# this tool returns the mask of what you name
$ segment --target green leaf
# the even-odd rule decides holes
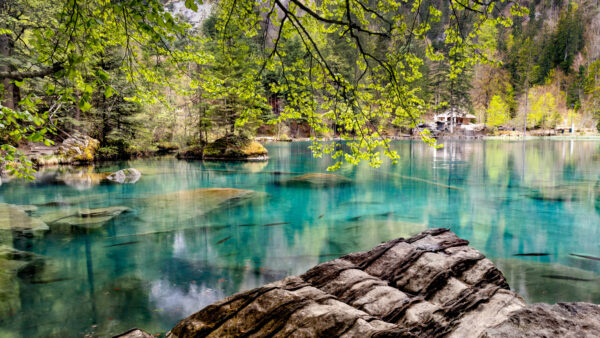
[[[103,81],[107,81],[109,78],[109,74],[103,70],[101,69],[100,68],[97,72],[98,77]]]
[[[199,11],[198,10],[198,7],[195,1],[196,0],[186,0],[185,3],[186,8],[187,8],[195,12]]]
[[[104,96],[107,98],[109,98],[116,92],[111,88],[113,87],[108,86],[104,92]]]
[[[89,110],[91,108],[91,104],[82,98],[79,102],[78,105],[81,110],[81,111],[85,112]]]

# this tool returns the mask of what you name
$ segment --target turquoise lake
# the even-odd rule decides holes
[[[350,252],[366,250],[383,241],[413,235],[427,228],[448,227],[495,262],[513,288],[529,302],[588,301],[600,304],[600,259],[600,225],[600,141],[572,140],[533,140],[524,142],[494,141],[448,142],[438,151],[419,142],[399,141],[392,143],[401,156],[398,165],[384,163],[381,168],[345,165],[335,173],[351,179],[353,183],[334,187],[317,187],[281,185],[284,180],[306,173],[325,172],[331,161],[313,158],[305,143],[267,143],[270,159],[264,162],[218,162],[180,161],[170,158],[109,163],[90,167],[45,168],[33,184],[15,180],[0,185],[0,203],[38,206],[31,218],[112,206],[126,206],[130,211],[117,215],[96,229],[62,228],[32,235],[0,230],[0,246],[35,253],[44,265],[12,274],[0,270],[0,337],[54,337],[109,336],[137,327],[152,333],[165,333],[181,319],[226,296],[302,272],[319,263]],[[235,188],[261,192],[246,200],[221,203],[209,199],[195,200],[186,192],[200,188]],[[102,184],[96,174],[131,167],[141,170],[143,176],[136,184]],[[517,254],[544,254],[525,257]]]

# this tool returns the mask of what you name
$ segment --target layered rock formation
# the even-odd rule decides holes
[[[53,146],[43,151],[26,151],[35,165],[42,166],[64,164],[85,163],[94,161],[96,152],[100,146],[100,142],[97,140],[86,135],[75,133],[73,135],[66,139],[59,145],[55,153]],[[40,146],[36,146],[31,148],[33,149],[40,148]]]
[[[591,304],[577,303],[551,305],[541,304],[527,305],[517,294],[511,291],[502,273],[478,251],[469,247],[467,242],[446,229],[430,229],[408,239],[398,239],[383,243],[369,251],[350,254],[335,260],[320,264],[300,276],[295,276],[252,290],[239,293],[211,305],[183,320],[169,332],[168,337],[239,336],[266,336],[419,337],[448,336],[452,337],[575,336],[598,336],[600,332],[600,306]]]
[[[99,141],[88,136],[77,133],[72,136],[64,140],[58,149],[58,153],[69,163],[78,162],[90,162],[94,160],[95,153],[100,145]]]

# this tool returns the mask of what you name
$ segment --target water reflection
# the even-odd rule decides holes
[[[16,273],[0,274],[0,301],[9,305],[0,318],[0,335],[11,331],[23,336],[69,336],[114,334],[136,326],[157,334],[171,328],[179,319],[222,297],[302,272],[316,264],[350,252],[369,249],[380,242],[417,233],[428,227],[449,227],[495,261],[505,273],[512,287],[530,301],[600,301],[600,286],[594,281],[600,273],[600,261],[571,255],[600,257],[599,235],[600,207],[600,141],[544,141],[512,142],[478,142],[448,143],[438,151],[417,142],[398,142],[393,145],[402,158],[396,166],[386,162],[378,169],[345,165],[336,173],[352,180],[352,184],[333,186],[312,186],[282,185],[278,183],[304,173],[323,172],[333,163],[312,157],[305,144],[270,144],[270,161],[252,163],[190,162],[165,159],[111,163],[93,168],[58,168],[39,173],[41,180],[31,184],[14,181],[0,185],[0,202],[38,207],[18,215],[45,220],[62,212],[80,218],[93,210],[127,210],[92,227],[58,227],[50,221],[49,229],[35,235],[25,232],[0,231],[0,246],[38,254],[53,268],[32,270],[37,276],[24,278]],[[132,185],[88,184],[96,174],[134,166],[143,174],[141,180]],[[66,172],[76,173],[85,184],[64,184]],[[21,266],[0,255],[0,266]],[[227,192],[206,193],[214,188],[236,188]],[[549,253],[544,256],[513,256],[520,253]],[[544,276],[572,276],[568,280]]]
[[[222,290],[216,290],[208,287],[204,284],[198,285],[194,283],[183,286],[178,286],[169,282],[168,280],[161,279],[151,282],[150,289],[150,300],[156,308],[155,311],[166,312],[166,315],[177,320],[197,311],[197,310],[225,297],[225,295]]]

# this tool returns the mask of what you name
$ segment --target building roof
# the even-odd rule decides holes
[[[444,117],[445,118],[456,117],[472,119],[477,118],[473,115],[468,113],[468,111],[462,108],[450,108],[445,111],[441,113],[435,115],[436,119]]]

